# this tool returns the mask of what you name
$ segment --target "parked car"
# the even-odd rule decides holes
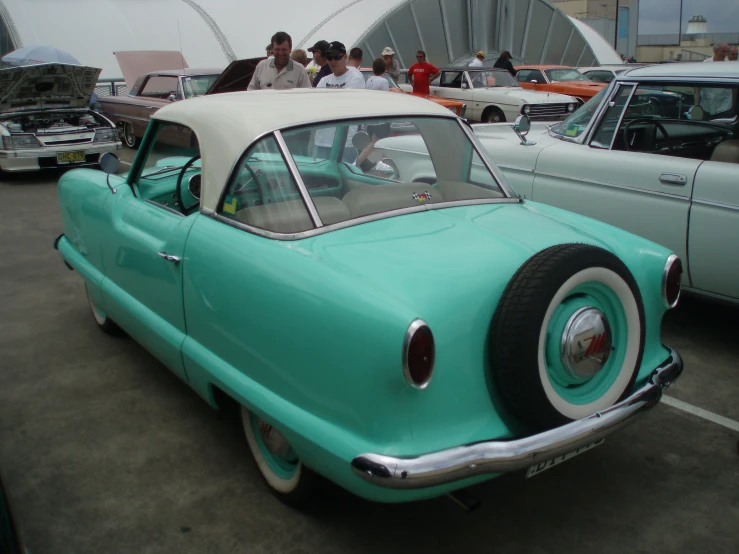
[[[609,83],[618,75],[636,67],[640,67],[640,65],[628,65],[624,64],[618,65],[606,65],[587,67],[580,67],[576,69],[590,80],[599,83]]]
[[[466,103],[457,100],[441,98],[413,93],[412,90],[405,90],[394,81],[388,73],[384,73],[383,77],[388,81],[390,92],[402,93],[409,94],[425,98],[442,106],[447,108],[460,117],[465,117],[466,113]],[[373,74],[372,68],[361,68],[360,71],[363,75],[366,82]]]
[[[528,65],[516,67],[516,77],[523,88],[531,90],[560,93],[575,97],[581,105],[589,100],[605,87],[605,83],[599,83],[591,81],[576,69],[571,67],[551,65]]]
[[[66,173],[58,185],[64,233],[54,242],[66,264],[83,278],[94,321],[105,332],[125,330],[217,409],[234,402],[239,406],[247,442],[264,480],[283,501],[305,506],[322,494],[320,475],[363,497],[380,501],[408,501],[437,496],[508,471],[525,470],[531,476],[602,442],[603,438],[657,404],[663,390],[683,368],[678,354],[660,343],[661,317],[678,301],[680,262],[669,250],[603,223],[514,196],[467,124],[447,109],[413,96],[396,94],[389,103],[378,92],[300,89],[226,94],[174,103],[156,112],[128,175],[122,176],[84,169]],[[435,170],[435,184],[414,181],[364,162],[376,154],[377,138],[395,124],[414,127]],[[185,126],[198,138],[191,146],[175,148],[160,141],[171,126]]]
[[[97,164],[102,153],[119,151],[121,146],[115,126],[108,118],[89,109],[90,100],[101,69],[55,63],[7,68],[0,70],[0,172],[13,172],[36,171],[43,169]]]
[[[431,95],[435,96],[463,101],[467,104],[467,117],[472,120],[490,123],[513,121],[521,114],[527,114],[531,118],[537,120],[562,120],[579,106],[577,100],[565,95],[524,90],[506,69],[442,68],[440,77],[430,87]],[[411,89],[411,85],[404,85],[405,88]]]
[[[674,251],[686,264],[682,287],[691,291],[736,302],[739,298],[739,211],[739,150],[737,104],[739,73],[731,64],[682,63],[646,66],[618,76],[609,87],[565,121],[550,128],[534,123],[524,145],[510,126],[475,126],[475,133],[521,197],[581,213],[645,237]],[[414,176],[424,177],[422,163],[415,162]]]

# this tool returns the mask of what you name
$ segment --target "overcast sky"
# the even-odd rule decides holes
[[[739,0],[683,0],[683,33],[687,27],[687,22],[692,15],[699,14],[704,15],[708,21],[708,32],[739,32]],[[639,21],[639,34],[658,34],[677,33],[680,10],[680,0],[640,0]]]

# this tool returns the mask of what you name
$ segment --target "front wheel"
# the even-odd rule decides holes
[[[123,141],[126,146],[132,149],[134,149],[138,146],[139,140],[136,135],[132,124],[126,121],[123,126]]]
[[[319,487],[322,479],[303,464],[284,435],[276,428],[242,406],[241,411],[241,419],[247,443],[263,479],[277,497],[284,503],[298,509],[304,510],[314,506],[320,495]]]
[[[502,123],[506,121],[504,114],[497,108],[493,107],[489,107],[484,111],[482,118],[482,123]]]
[[[507,286],[494,316],[491,335],[491,370],[502,400],[513,415],[534,429],[547,429],[585,417],[608,408],[628,395],[641,365],[645,336],[644,310],[638,286],[627,267],[613,254],[601,248],[580,244],[566,244],[548,248],[533,256],[515,274]]]
[[[89,306],[94,319],[99,329],[106,333],[114,336],[118,336],[122,334],[122,331],[119,326],[108,317],[106,313],[99,309],[93,300],[86,285],[85,286],[85,290]]]

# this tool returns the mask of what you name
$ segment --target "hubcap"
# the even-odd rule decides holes
[[[286,438],[277,430],[269,424],[259,419],[259,431],[263,442],[268,451],[274,455],[283,458],[287,458],[290,453],[291,449],[290,445]]]
[[[127,145],[131,146],[134,144],[135,140],[135,136],[134,131],[132,125],[131,125],[127,123],[125,126],[125,134]]]
[[[585,307],[575,312],[567,322],[561,341],[561,361],[570,375],[576,379],[588,379],[596,375],[604,366],[609,357],[612,350],[612,334],[610,326],[603,312],[593,307]]]

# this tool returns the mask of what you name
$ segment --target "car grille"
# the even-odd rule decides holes
[[[59,146],[76,144],[85,143],[91,143],[93,139],[90,137],[74,139],[67,139],[57,140],[49,139],[41,137],[40,139],[45,146]]]
[[[531,104],[530,107],[529,118],[550,118],[563,116],[569,114],[567,107],[567,104]]]

